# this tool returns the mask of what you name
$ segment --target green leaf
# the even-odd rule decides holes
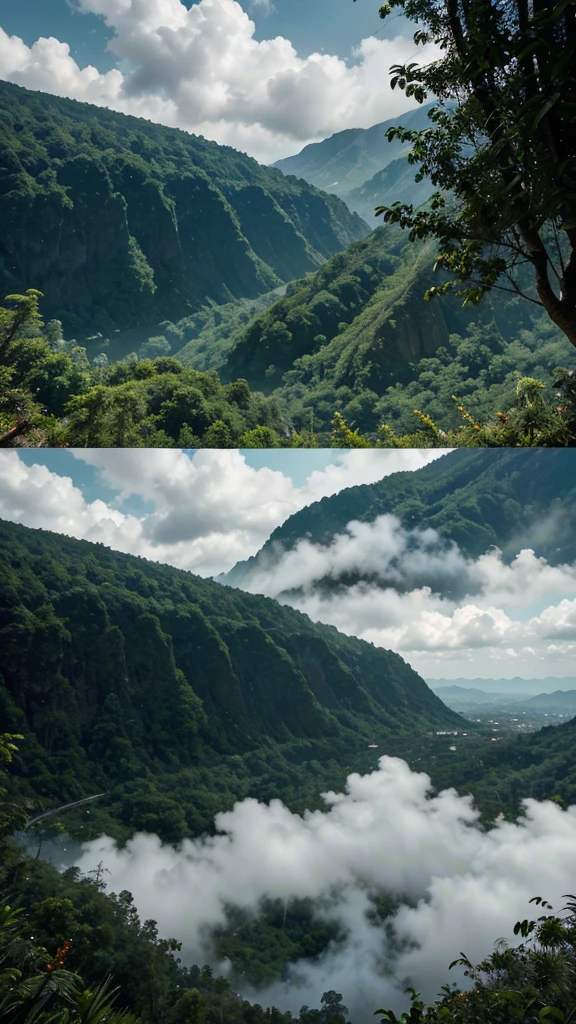
[[[539,1020],[544,1023],[552,1018],[564,1024],[565,1016],[563,1012],[556,1007],[546,1006],[541,1009],[538,1014]]]
[[[542,119],[548,112],[557,102],[561,97],[562,94],[560,92],[556,92],[542,107],[534,121],[533,127],[536,128],[539,124]]]

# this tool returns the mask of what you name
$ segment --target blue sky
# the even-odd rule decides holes
[[[384,23],[379,17],[379,0],[213,0],[115,0],[27,0],[0,8],[0,77],[29,88],[103,106],[189,131],[244,151],[264,163],[298,152],[304,145],[349,128],[366,128],[415,106],[401,91],[389,89],[389,67],[402,59],[435,58],[439,53],[433,46],[418,51],[413,42],[413,27],[396,13]]]

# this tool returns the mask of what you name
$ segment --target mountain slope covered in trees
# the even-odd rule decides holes
[[[235,297],[253,297],[320,266],[326,258],[367,234],[368,226],[335,196],[328,196],[303,181],[287,180],[280,171],[262,166],[248,156],[185,132],[95,106],[24,89],[8,82],[0,82],[0,195],[4,212],[0,254],[0,296],[35,286],[46,294],[49,316],[62,320],[66,328],[90,328],[107,331],[184,316],[209,299],[224,303]]]
[[[382,222],[382,218],[375,215],[375,209],[381,206],[391,206],[396,202],[411,204],[416,208],[426,202],[436,190],[430,179],[425,177],[420,181],[415,180],[415,169],[404,156],[392,161],[356,188],[350,189],[341,195],[349,209],[357,213],[373,228]]]
[[[462,724],[400,656],[347,636],[266,598],[255,597],[181,571],[96,545],[0,521],[1,686],[0,713],[6,728],[27,737],[19,767],[22,784],[35,805],[72,801],[105,790],[112,830],[149,828],[173,840],[211,828],[213,815],[241,795],[300,797],[312,791],[317,802],[323,781],[342,782],[353,766],[366,764],[368,742],[379,742],[384,753],[410,748],[414,736],[431,728]],[[100,805],[91,814],[97,821]]]
[[[246,323],[245,318],[229,319],[225,337],[211,326],[193,334],[181,323],[185,344],[176,354],[184,363],[216,369],[224,379],[246,378],[252,387],[279,398],[296,430],[312,425],[321,434],[329,430],[334,411],[340,412],[347,423],[364,432],[375,432],[383,422],[404,433],[414,429],[413,408],[422,408],[445,429],[457,428],[461,420],[450,396],[462,398],[471,414],[485,420],[513,404],[518,376],[533,376],[552,384],[554,368],[573,363],[573,351],[568,341],[532,305],[506,293],[496,293],[478,306],[464,308],[455,295],[422,301],[432,277],[436,250],[433,243],[411,243],[399,229],[386,225],[332,258],[318,271],[290,284],[284,296]]]
[[[378,515],[393,514],[409,529],[435,529],[444,540],[454,541],[466,555],[476,559],[494,544],[503,551],[506,558],[513,558],[523,547],[534,546],[537,555],[545,557],[553,564],[576,561],[576,531],[572,512],[576,498],[575,461],[570,449],[506,450],[458,450],[443,456],[417,471],[395,473],[374,484],[354,486],[305,507],[276,529],[256,556],[238,564],[221,579],[234,586],[241,586],[258,566],[271,568],[284,552],[306,537],[312,544],[329,545],[350,521],[373,522]]]

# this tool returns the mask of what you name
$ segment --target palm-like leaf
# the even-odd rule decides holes
[[[80,1024],[103,1024],[104,1020],[108,1024],[135,1024],[139,1019],[126,1011],[115,1009],[114,1005],[116,1001],[119,989],[111,987],[111,978],[109,977],[92,990],[85,990],[78,995],[74,1003],[72,1018]]]

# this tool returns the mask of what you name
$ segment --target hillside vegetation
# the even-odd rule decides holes
[[[121,835],[148,828],[173,841],[213,828],[213,815],[244,795],[317,803],[324,784],[341,785],[350,770],[370,764],[367,743],[379,742],[384,752],[406,749],[422,731],[462,724],[400,656],[339,633],[269,599],[244,594],[180,570],[111,551],[104,547],[0,521],[0,600],[1,614],[0,711],[5,727],[27,738],[16,767],[23,789],[37,811],[106,790],[108,796],[91,812],[94,825]]]
[[[329,196],[301,181],[287,180],[280,171],[262,166],[248,156],[185,132],[95,106],[26,89],[0,81],[0,195],[4,213],[0,252],[0,295],[36,287],[47,295],[48,316],[60,319],[67,329],[113,330],[185,316],[209,299],[224,303],[235,297],[254,297],[321,265],[326,258],[367,234],[368,227],[335,196]]]
[[[458,429],[461,419],[451,395],[456,394],[472,415],[483,422],[513,407],[518,378],[532,376],[548,385],[555,383],[557,367],[574,365],[572,346],[540,311],[516,297],[497,293],[478,307],[464,307],[453,297],[422,301],[435,257],[435,244],[410,243],[395,227],[379,227],[369,236],[329,260],[320,270],[290,284],[285,295],[246,322],[246,307],[223,314],[223,327],[214,326],[215,311],[190,341],[174,353],[185,363],[215,369],[225,379],[245,378],[255,388],[279,399],[290,422],[298,431],[311,424],[320,436],[328,431],[336,411],[355,429],[373,436],[383,422],[402,435],[415,429],[414,408],[422,409],[445,430]],[[186,339],[187,323],[179,324]]]
[[[347,191],[341,195],[349,209],[359,214],[372,227],[382,224],[382,218],[375,216],[375,209],[381,206],[390,206],[396,202],[411,204],[415,207],[423,206],[436,190],[430,179],[425,177],[420,181],[415,181],[415,167],[409,164],[405,156],[393,160],[360,185]]]
[[[454,296],[422,302],[436,256],[435,243],[410,243],[395,225],[369,229],[337,199],[223,146],[134,118],[0,82],[0,134],[4,172],[0,184],[6,227],[0,242],[0,294],[9,305],[0,309],[0,444],[221,447],[328,446],[551,446],[574,444],[576,416],[572,347],[544,315],[514,295],[496,293],[479,306],[462,307]],[[408,186],[399,156],[385,167],[392,188]],[[47,326],[19,314],[40,297]],[[350,175],[356,164],[346,147],[340,152]]]

